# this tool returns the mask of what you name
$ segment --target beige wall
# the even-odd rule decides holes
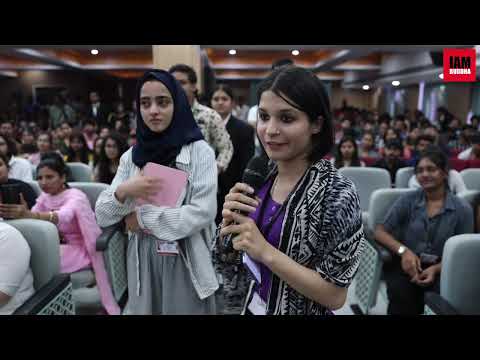
[[[201,67],[201,60],[200,47],[197,45],[154,45],[152,49],[153,53],[153,63],[156,68],[167,70],[173,65],[181,63],[191,66],[196,72],[198,81],[197,88],[201,94],[203,87],[203,81]]]

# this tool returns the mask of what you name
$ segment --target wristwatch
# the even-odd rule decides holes
[[[401,245],[398,250],[397,253],[400,256],[402,256],[405,252],[407,249],[405,246]]]

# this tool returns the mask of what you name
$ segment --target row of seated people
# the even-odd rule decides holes
[[[52,151],[56,151],[63,156],[64,161],[69,162],[83,163],[91,168],[92,172],[92,178],[88,181],[95,181],[110,184],[116,173],[121,155],[127,150],[128,146],[126,141],[120,134],[113,132],[105,132],[94,140],[93,150],[90,150],[83,133],[72,131],[70,127],[66,132],[71,134],[64,140],[68,140],[68,146],[60,147],[55,145],[51,134],[47,132],[39,133],[35,146],[32,145],[31,151],[23,152],[19,152],[18,144],[10,137],[0,134],[0,153],[3,153],[7,157],[10,168],[9,173],[9,177],[25,181],[33,181],[35,170],[40,162],[43,155]],[[65,123],[65,127],[70,126]]]
[[[73,273],[92,267],[95,274],[95,282],[98,288],[103,307],[108,314],[120,314],[120,309],[113,296],[106,271],[102,254],[96,251],[96,241],[102,231],[96,222],[94,213],[86,194],[77,189],[69,187],[66,181],[67,167],[61,156],[54,152],[44,156],[37,169],[38,184],[43,192],[38,196],[29,185],[19,181],[10,180],[10,184],[20,184],[20,205],[0,203],[0,217],[4,219],[35,219],[48,221],[56,225],[59,231],[60,239],[60,272],[65,273]],[[13,245],[2,237],[3,245],[9,247],[10,251],[0,252],[0,267],[5,270],[0,281],[0,294],[5,295],[0,306],[0,313],[11,313],[33,292],[33,286],[30,269],[23,265],[28,264],[29,252],[24,246],[25,240]],[[8,173],[8,163],[4,155],[0,153],[0,178],[5,180]],[[19,265],[11,266],[12,251],[18,253]],[[19,238],[19,233],[9,229],[14,238]]]
[[[395,186],[396,173],[400,169],[406,167],[414,167],[418,161],[421,152],[430,146],[434,145],[432,137],[425,135],[419,137],[416,142],[415,151],[412,157],[407,160],[402,157],[403,146],[399,141],[395,140],[388,141],[385,145],[384,152],[384,156],[380,158],[374,157],[359,157],[358,147],[355,141],[351,138],[347,137],[342,139],[338,145],[334,157],[329,157],[336,168],[354,166],[363,166],[383,168],[387,170],[390,174],[392,186]],[[448,159],[450,170],[450,182],[455,193],[465,190],[465,185],[460,177],[459,172],[469,168],[480,168],[480,159],[472,158],[464,160],[452,157]],[[473,138],[474,143],[472,147],[473,154],[480,154],[480,138]],[[409,187],[418,187],[418,183],[413,176],[409,183]]]

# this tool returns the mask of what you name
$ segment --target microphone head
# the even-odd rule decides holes
[[[256,192],[263,185],[268,174],[268,163],[269,159],[265,156],[254,156],[249,162],[243,174],[242,182],[251,186]]]

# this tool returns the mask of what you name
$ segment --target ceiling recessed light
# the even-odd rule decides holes
[[[369,85],[365,85],[361,88],[364,90],[369,90],[370,88],[370,86]]]
[[[444,76],[442,72],[440,75],[439,73],[439,78],[443,80],[444,78]]]
[[[99,51],[96,49],[92,49],[91,52],[92,55],[98,55]]]
[[[293,54],[291,55],[297,56],[301,53],[297,50],[293,50],[291,53]]]
[[[232,49],[230,51],[229,49],[229,54],[232,55],[236,55],[236,50]]]
[[[395,86],[399,86],[400,85],[400,81],[392,81],[392,85]]]

